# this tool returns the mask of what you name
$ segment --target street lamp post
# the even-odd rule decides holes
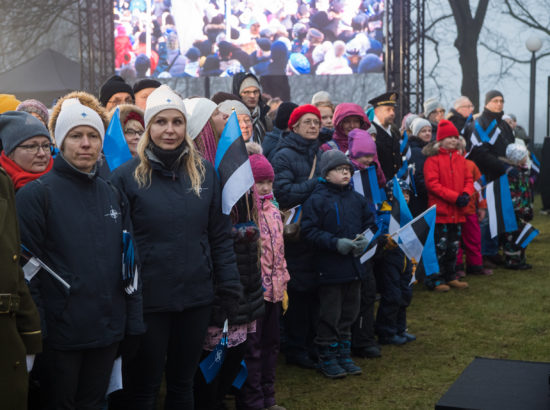
[[[531,151],[534,149],[534,139],[535,133],[534,129],[535,105],[535,97],[536,75],[536,52],[539,51],[542,46],[542,42],[540,38],[532,36],[527,39],[526,43],[526,47],[532,54],[530,64],[531,71],[530,76],[530,92],[529,115],[529,147]]]

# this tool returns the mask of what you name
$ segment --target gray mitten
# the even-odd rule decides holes
[[[344,255],[346,255],[355,248],[355,243],[353,240],[346,238],[341,238],[337,240],[337,248],[338,252]]]
[[[355,242],[355,248],[353,251],[353,255],[354,257],[358,257],[362,255],[366,247],[368,246],[369,242],[364,236],[360,236],[362,237],[356,238]]]

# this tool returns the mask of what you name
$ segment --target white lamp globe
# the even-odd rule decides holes
[[[526,41],[525,45],[528,50],[532,52],[536,52],[541,49],[542,45],[542,40],[538,37],[534,36],[530,36]]]

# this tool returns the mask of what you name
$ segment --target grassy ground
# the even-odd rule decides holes
[[[290,409],[433,409],[435,404],[475,356],[535,361],[550,361],[548,342],[550,331],[550,301],[548,289],[548,265],[550,261],[550,216],[538,215],[538,207],[533,224],[541,233],[528,247],[527,258],[534,268],[529,271],[514,271],[498,269],[492,277],[465,277],[470,285],[469,289],[439,294],[433,293],[420,286],[415,287],[412,305],[408,310],[408,323],[410,332],[418,335],[418,340],[403,346],[384,346],[381,359],[361,359],[357,362],[364,370],[364,375],[333,381],[324,378],[318,373],[285,365],[282,359],[278,368],[276,389],[278,403]]]

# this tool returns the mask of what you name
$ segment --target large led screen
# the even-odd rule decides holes
[[[115,69],[120,73],[140,78],[147,76],[163,78],[178,77],[229,76],[241,71],[250,71],[259,76],[270,75],[344,74],[382,72],[384,64],[384,0],[136,0],[118,1],[114,3],[114,21]]]

